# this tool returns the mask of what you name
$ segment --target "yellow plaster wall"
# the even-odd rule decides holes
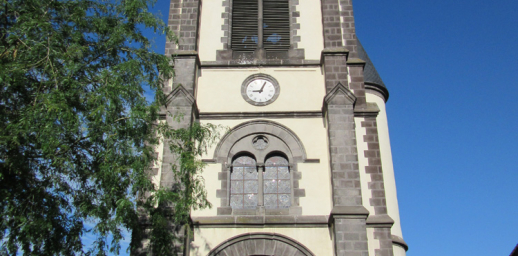
[[[224,32],[222,29],[222,25],[224,24],[224,20],[221,15],[225,11],[221,0],[212,0],[208,1],[202,1],[199,30],[200,31],[199,48],[198,50],[200,61],[216,61],[216,50],[223,50],[223,44],[220,39],[224,36]]]
[[[321,8],[321,1],[299,1],[299,5],[298,5],[296,10],[300,12],[300,16],[297,21],[300,25],[300,30],[298,30],[301,40],[298,44],[298,48],[304,49],[305,53],[305,59],[314,60],[319,60],[321,56],[321,52],[324,45],[323,38]]]
[[[322,106],[322,100],[325,95],[324,78],[320,68],[261,68],[239,69],[205,69],[201,70],[201,75],[198,80],[198,85],[197,102],[200,112],[244,112],[267,111],[310,111],[321,110]],[[266,106],[255,106],[245,101],[241,94],[241,87],[245,79],[251,75],[258,73],[264,73],[272,76],[279,82],[280,88],[280,94],[276,101]]]
[[[333,255],[333,247],[330,230],[326,227],[285,228],[279,227],[267,227],[265,228],[196,228],[194,231],[194,240],[191,244],[191,256],[203,256],[208,255],[209,252],[225,240],[244,233],[255,232],[269,232],[281,234],[289,237],[299,242],[308,248],[316,256],[326,256]]]

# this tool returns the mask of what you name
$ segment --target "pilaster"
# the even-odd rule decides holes
[[[339,82],[324,98],[324,108],[327,124],[329,144],[331,175],[331,181],[333,200],[333,209],[331,213],[331,224],[333,228],[334,237],[335,255],[339,256],[346,255],[368,255],[368,246],[366,226],[366,219],[369,213],[363,206],[362,202],[356,139],[355,133],[354,112],[354,105],[357,99],[350,90]]]

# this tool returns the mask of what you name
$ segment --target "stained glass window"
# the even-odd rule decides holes
[[[242,156],[234,159],[232,166],[230,190],[230,206],[234,209],[254,209],[257,207],[258,197],[258,174],[256,166],[256,162],[253,158],[246,156]]]
[[[283,157],[279,156],[274,156],[267,159],[265,163],[264,179],[263,177],[264,183],[263,189],[264,193],[264,204],[265,208],[269,209],[284,208],[289,208],[291,205],[291,185],[289,167],[287,159]]]

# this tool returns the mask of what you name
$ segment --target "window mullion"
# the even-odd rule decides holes
[[[264,190],[263,185],[264,187],[263,177],[263,173],[264,167],[262,166],[258,166],[258,202],[258,206],[264,206]]]
[[[258,0],[258,44],[257,48],[259,49],[263,49],[263,28],[264,24],[263,17],[263,0]]]

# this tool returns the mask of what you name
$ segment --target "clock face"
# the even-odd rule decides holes
[[[258,78],[248,83],[246,87],[246,94],[248,98],[254,102],[258,103],[262,103],[266,102],[270,100],[275,96],[276,90],[276,89],[273,83],[265,79]]]
[[[278,81],[273,77],[267,74],[260,74],[254,74],[250,76],[244,80],[241,86],[241,94],[244,100],[250,104],[257,106],[265,106],[270,104],[274,102],[278,97],[280,93],[280,87]]]

